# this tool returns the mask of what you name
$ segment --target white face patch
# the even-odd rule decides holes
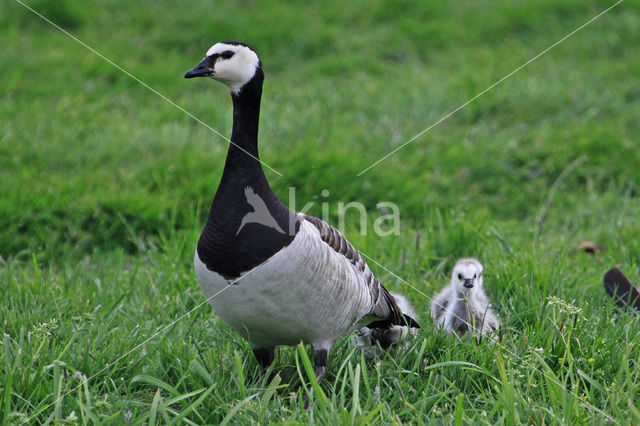
[[[229,86],[232,92],[237,94],[245,83],[252,79],[260,63],[259,59],[256,53],[248,47],[241,45],[229,44],[220,42],[212,46],[206,53],[206,58],[217,54],[217,59],[213,65],[211,77]]]
[[[474,287],[481,287],[483,280],[482,275],[483,267],[478,260],[469,258],[470,259],[462,259],[458,261],[454,267],[451,282],[459,292],[468,292],[470,289],[464,286],[465,280],[473,280]]]

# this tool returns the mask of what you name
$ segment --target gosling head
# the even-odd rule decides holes
[[[458,292],[467,294],[476,288],[482,287],[483,279],[482,274],[483,270],[483,266],[477,259],[471,258],[462,258],[454,265],[451,281],[451,283]]]
[[[244,85],[251,81],[258,72],[262,73],[260,59],[254,50],[246,44],[234,41],[226,41],[214,44],[207,52],[203,60],[191,70],[185,73],[185,78],[204,77],[210,77],[227,85],[234,94],[239,93]]]

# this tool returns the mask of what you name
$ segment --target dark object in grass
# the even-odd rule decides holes
[[[601,246],[592,242],[587,240],[584,240],[578,245],[577,250],[578,250],[588,254],[592,254],[593,255],[601,253],[603,250]]]
[[[640,313],[640,292],[622,272],[619,268],[615,267],[606,272],[603,283],[606,291],[610,296],[614,298],[616,304],[620,307],[626,309],[630,307],[635,309],[635,311],[631,311],[636,314]]]

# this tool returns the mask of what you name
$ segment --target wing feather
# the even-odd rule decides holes
[[[374,275],[362,257],[357,251],[338,230],[320,219],[311,216],[303,215],[303,218],[316,227],[320,233],[321,239],[338,253],[344,256],[361,274],[371,295],[373,303],[373,307],[368,316],[371,316],[371,323],[366,326],[370,327],[387,327],[393,325],[408,325],[412,327],[419,328],[419,324],[412,318],[402,313],[394,298]]]

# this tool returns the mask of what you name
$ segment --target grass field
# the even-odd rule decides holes
[[[614,1],[328,1],[307,3],[270,1],[196,2],[109,0],[90,5],[76,0],[20,0],[226,136],[231,132],[231,104],[226,88],[210,81],[185,81],[182,77],[215,41],[235,39],[249,43],[260,53],[266,74],[261,117],[261,159],[284,175],[265,173],[284,201],[295,186],[297,207],[315,201],[309,213],[321,216],[321,201],[328,204],[333,221],[337,202],[359,201],[367,207],[371,226],[378,201],[395,202],[401,210],[400,236],[359,235],[355,217],[348,217],[346,233],[389,289],[406,292],[421,314],[422,329],[409,349],[365,363],[350,337],[340,341],[331,354],[328,375],[316,396],[313,414],[300,408],[305,383],[305,348],[283,348],[275,360],[273,381],[262,374],[247,344],[211,312],[191,270],[194,248],[223,168],[227,142],[14,0],[5,0],[0,8],[0,326],[0,421],[4,424],[238,423],[425,424],[637,424],[640,420],[640,325],[636,317],[617,310],[602,288],[602,274],[616,264],[635,282],[640,284],[640,36],[640,1],[625,1],[364,174],[359,172],[612,5]],[[435,333],[428,314],[429,298],[446,283],[456,257],[477,256],[486,265],[485,287],[504,325],[499,346],[464,342]],[[583,239],[600,244],[602,251],[591,255],[575,250]]]

